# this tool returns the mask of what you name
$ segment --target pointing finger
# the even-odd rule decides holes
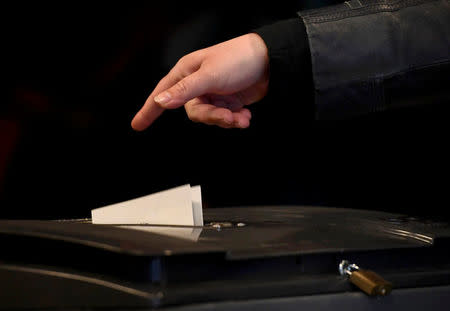
[[[199,69],[201,61],[200,54],[197,53],[183,57],[165,77],[161,80],[147,99],[145,103],[133,119],[131,123],[132,128],[138,131],[142,131],[152,124],[163,112],[165,107],[162,106],[154,100],[154,96],[174,86],[175,85],[186,76]]]

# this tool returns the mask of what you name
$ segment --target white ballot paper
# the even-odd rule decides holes
[[[203,226],[203,216],[201,194],[201,186],[195,186],[192,187],[188,184],[156,193],[130,200],[91,210],[93,224],[123,224],[131,225],[135,224],[162,225],[191,226]]]

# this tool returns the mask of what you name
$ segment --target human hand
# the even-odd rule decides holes
[[[261,37],[254,33],[250,33],[189,54],[181,58],[166,76],[159,82],[142,107],[132,120],[133,129],[140,131],[145,129],[159,117],[165,109],[174,109],[184,105],[188,117],[193,121],[228,128],[246,128],[250,125],[251,113],[248,109],[244,107],[260,100],[266,95],[269,81],[268,66],[269,61],[267,48]]]

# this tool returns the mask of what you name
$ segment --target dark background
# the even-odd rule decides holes
[[[153,2],[123,4],[66,1],[58,4],[26,3],[20,2],[2,10],[3,35],[2,42],[2,64],[6,97],[0,107],[0,218],[35,218],[42,219],[90,217],[90,209],[148,194],[187,183],[202,185],[204,207],[288,204],[330,206],[385,210],[435,218],[447,217],[449,176],[448,125],[446,114],[434,107],[417,107],[338,122],[317,122],[299,115],[299,105],[311,104],[311,94],[300,88],[288,90],[286,98],[265,100],[250,107],[254,115],[251,127],[245,130],[228,130],[191,123],[182,109],[166,112],[147,132],[133,132],[129,123],[156,84],[184,54],[243,34],[257,27],[294,16],[297,10],[328,4],[334,1],[284,1],[280,3],[229,1],[223,4],[196,2],[168,2],[157,5]]]

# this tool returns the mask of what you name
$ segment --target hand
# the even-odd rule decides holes
[[[155,121],[165,109],[174,109],[184,105],[188,116],[193,121],[228,128],[246,128],[250,125],[251,113],[248,109],[244,107],[260,100],[266,95],[269,81],[268,66],[268,52],[264,41],[256,34],[250,33],[192,53],[182,57],[166,76],[160,81],[132,121],[132,127],[136,130],[140,131],[145,129]]]

